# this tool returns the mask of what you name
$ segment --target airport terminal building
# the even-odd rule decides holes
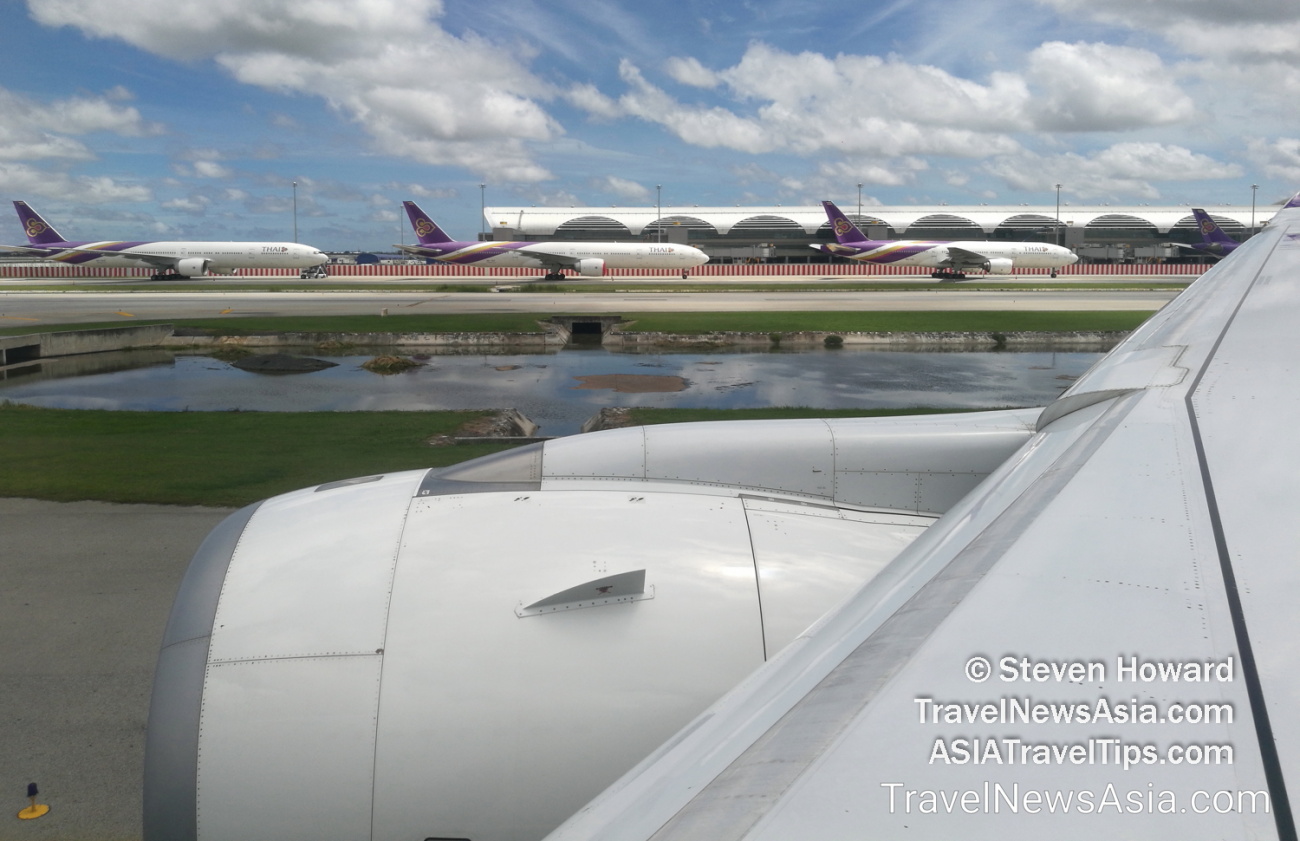
[[[1168,244],[1200,242],[1195,221],[1188,207],[1064,205],[1052,206],[862,206],[840,206],[871,239],[1051,241],[1070,247],[1087,263],[1204,262],[1204,257]],[[832,259],[808,248],[833,239],[822,206],[776,206],[764,207],[485,207],[484,223],[491,232],[483,238],[498,240],[603,240],[680,242],[701,248],[716,262],[755,262],[820,263]],[[1206,211],[1228,235],[1240,241],[1264,225],[1275,211],[1275,207],[1207,206]]]

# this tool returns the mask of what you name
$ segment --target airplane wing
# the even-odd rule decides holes
[[[991,261],[989,257],[972,250],[948,244],[949,263],[952,268],[982,267]]]
[[[402,252],[422,257],[432,257],[443,252],[440,251],[436,252],[423,246],[415,245],[393,244],[392,247]]]
[[[0,251],[18,254],[30,254],[34,256],[42,256],[50,253],[50,249],[42,248],[35,248],[23,246],[4,245],[0,245]]]
[[[516,252],[517,255],[535,258],[541,266],[568,267],[576,267],[579,262],[580,258],[570,255],[549,251],[531,244]]]
[[[1300,648],[1294,611],[1300,592],[1297,534],[1300,390],[1294,387],[1295,326],[1300,317],[1300,202],[1298,195],[1268,228],[1200,278],[1041,413],[1034,437],[861,589],[552,834],[549,839],[896,839],[1297,838],[1287,784],[1300,778]]]
[[[1217,261],[1228,255],[1221,250],[1217,251],[1206,248],[1202,246],[1197,246],[1185,243],[1174,242],[1170,242],[1166,244],[1188,251],[1196,252],[1197,254],[1212,258]]]

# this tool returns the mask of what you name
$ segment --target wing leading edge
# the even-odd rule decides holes
[[[1137,331],[1040,416],[1038,434],[859,592],[554,833],[552,839],[715,839],[1000,837],[1295,838],[1287,782],[1300,774],[1300,722],[1290,713],[1300,701],[1293,607],[1300,588],[1292,514],[1300,505],[1300,444],[1290,426],[1300,411],[1300,393],[1290,387],[1294,328],[1300,311],[1300,212],[1291,208]]]

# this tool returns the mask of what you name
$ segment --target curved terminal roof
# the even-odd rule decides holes
[[[810,236],[828,225],[822,206],[721,207],[673,206],[660,207],[486,207],[483,216],[490,227],[512,228],[521,236],[548,236],[560,231],[588,230],[625,231],[632,236],[653,232],[657,220],[665,227],[682,225],[723,235],[758,230],[801,230]],[[1001,228],[1027,229],[1052,227],[1056,219],[1056,205],[952,206],[863,206],[860,218],[855,206],[841,204],[841,210],[869,225],[885,224],[901,236],[911,227],[973,234],[977,228],[988,235]],[[1196,228],[1188,206],[1065,205],[1059,209],[1062,227],[1145,230],[1167,235],[1171,229]],[[1205,208],[1228,234],[1240,234],[1251,226],[1251,207],[1218,205]],[[1256,207],[1254,225],[1261,227],[1277,211],[1273,206]]]

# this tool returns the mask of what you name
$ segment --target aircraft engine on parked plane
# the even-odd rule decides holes
[[[605,267],[605,260],[598,258],[587,258],[576,261],[575,267],[578,273],[583,276],[592,277],[596,277],[603,276]]]
[[[206,274],[209,269],[211,261],[204,258],[191,257],[182,259],[177,262],[175,271],[178,274],[188,278],[198,277]]]
[[[990,258],[983,266],[984,270],[992,274],[998,274],[1003,275],[1012,273],[1013,267],[1013,260],[1009,258]]]

